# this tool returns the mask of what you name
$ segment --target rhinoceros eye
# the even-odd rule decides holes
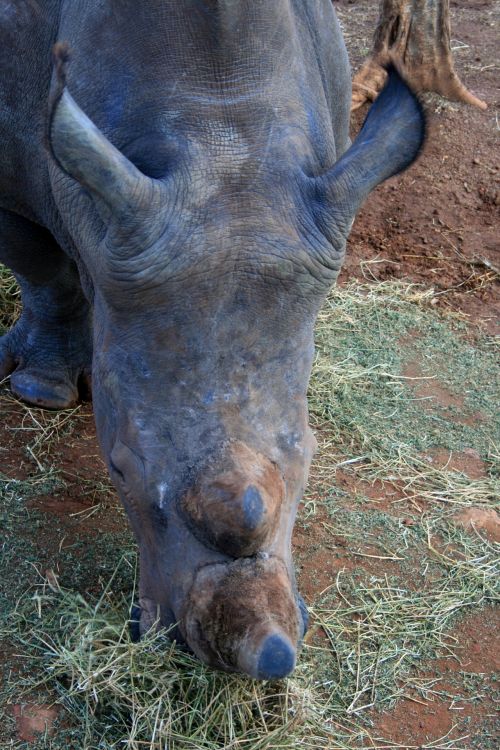
[[[152,505],[152,507],[154,522],[159,528],[164,529],[168,528],[168,517],[166,512],[164,508],[160,504],[156,503]]]

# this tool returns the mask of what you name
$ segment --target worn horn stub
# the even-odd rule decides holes
[[[204,472],[197,484],[184,497],[181,505],[195,534],[205,543],[232,557],[244,557],[254,555],[272,539],[279,520],[279,512],[285,496],[284,480],[277,466],[262,455],[252,450],[239,441],[230,445],[217,465]]]
[[[272,557],[267,559],[249,558],[235,561],[229,565],[217,564],[202,568],[195,579],[181,625],[188,643],[202,660],[214,666],[231,671],[239,671],[257,679],[280,679],[291,673],[295,666],[297,645],[301,637],[303,628],[289,577],[283,561]]]

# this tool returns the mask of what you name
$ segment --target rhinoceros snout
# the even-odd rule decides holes
[[[279,465],[243,442],[230,441],[208,462],[200,466],[193,482],[189,487],[173,497],[159,524],[155,515],[149,528],[141,527],[140,634],[157,627],[168,627],[172,638],[189,648],[205,663],[222,670],[239,672],[257,679],[275,679],[284,677],[294,670],[298,646],[306,629],[307,612],[296,591],[290,555],[290,535],[295,509],[295,496]]]
[[[257,557],[234,560],[228,564],[215,564],[204,567],[197,574],[190,592],[181,625],[185,639],[194,652],[205,662],[220,669],[241,672],[257,679],[278,679],[290,674],[295,667],[297,648],[304,631],[305,626],[285,564],[276,557]]]

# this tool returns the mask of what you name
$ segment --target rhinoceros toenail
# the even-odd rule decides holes
[[[280,679],[285,677],[293,671],[295,664],[295,651],[286,637],[278,634],[273,634],[265,640],[258,662],[257,675],[259,679]]]
[[[245,491],[243,497],[243,510],[245,527],[250,530],[255,530],[259,525],[261,523],[264,512],[264,504],[260,493],[256,487],[251,485]]]

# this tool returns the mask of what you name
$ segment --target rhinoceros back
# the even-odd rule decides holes
[[[52,71],[51,50],[57,35],[60,5],[60,0],[40,0],[36,2],[21,0],[17,2],[3,2],[0,6],[0,141],[0,207],[7,208],[45,225],[50,210],[50,189],[47,164],[47,153],[44,147],[44,141],[49,89]]]

